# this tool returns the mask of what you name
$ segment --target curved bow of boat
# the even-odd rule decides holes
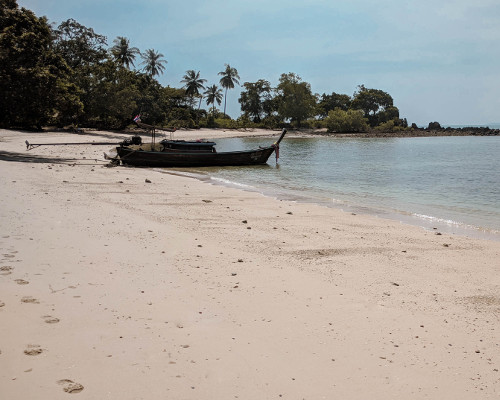
[[[284,127],[279,138],[272,146],[274,148],[276,159],[276,163],[278,163],[279,157],[279,145],[280,143],[284,137],[286,135],[287,131]]]

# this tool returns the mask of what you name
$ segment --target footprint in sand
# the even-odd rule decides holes
[[[5,305],[5,303],[1,301],[0,302],[0,307],[4,307]]]
[[[65,379],[57,381],[58,384],[64,386],[63,390],[68,393],[77,393],[81,392],[84,388],[84,386],[71,380],[67,379]]]
[[[31,356],[35,356],[40,354],[44,351],[43,350],[40,346],[41,345],[33,345],[31,344],[27,346],[28,347],[24,350],[24,354]]]
[[[58,318],[50,316],[51,315],[44,315],[46,316],[42,316],[42,317],[46,323],[51,324],[57,323],[61,321]]]
[[[12,273],[12,271],[10,271],[14,268],[10,266],[4,266],[0,267],[0,274],[3,275],[8,275]]]
[[[23,279],[15,279],[15,282],[20,285],[24,285],[29,284],[29,281],[27,281]]]
[[[39,301],[36,299],[30,296],[24,296],[21,300],[21,302],[26,303],[39,304]]]

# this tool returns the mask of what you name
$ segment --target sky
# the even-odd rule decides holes
[[[445,126],[500,123],[500,0],[246,0],[18,0],[19,6],[32,10],[37,16],[45,16],[56,25],[70,18],[106,37],[111,48],[116,37],[123,36],[130,40],[130,45],[142,50],[153,49],[163,54],[168,63],[165,72],[158,79],[163,86],[182,87],[181,81],[187,70],[200,71],[201,77],[208,80],[206,85],[218,84],[226,63],[238,70],[241,84],[266,79],[275,87],[281,74],[293,72],[310,84],[313,93],[336,93],[353,95],[359,85],[389,92],[400,111],[400,117],[424,127],[435,120]],[[238,101],[241,87],[228,91],[227,113],[236,119],[241,113]]]

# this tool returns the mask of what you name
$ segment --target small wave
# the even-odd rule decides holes
[[[429,226],[433,225],[437,225],[442,227],[449,228],[450,232],[453,233],[465,234],[467,236],[471,236],[472,232],[476,232],[472,236],[476,236],[495,240],[499,240],[500,231],[496,229],[487,228],[482,226],[478,226],[456,221],[448,219],[440,218],[427,215],[424,214],[412,213],[411,216],[420,220],[427,222]]]
[[[411,213],[411,215],[417,218],[418,218],[432,222],[449,225],[452,226],[460,226],[464,227],[475,228],[476,227],[466,225],[462,223],[452,220],[435,217],[423,214],[413,213]]]
[[[345,204],[345,201],[339,199],[333,198],[331,200],[333,204]]]
[[[215,181],[215,183],[220,184],[227,186],[229,186],[241,188],[249,190],[256,190],[256,187],[238,182],[233,181],[218,177],[213,177],[213,176],[209,178],[211,181]]]

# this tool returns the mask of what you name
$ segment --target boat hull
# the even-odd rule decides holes
[[[274,146],[251,150],[230,152],[212,153],[195,152],[151,151],[132,150],[126,147],[117,147],[117,152],[119,157],[123,164],[147,167],[193,167],[216,166],[237,166],[265,164],[275,150]]]

